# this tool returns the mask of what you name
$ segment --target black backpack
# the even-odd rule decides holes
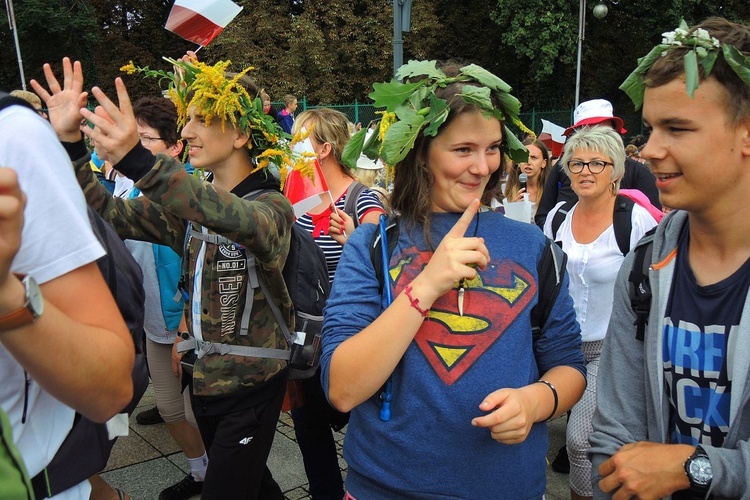
[[[92,208],[88,207],[88,215],[93,231],[106,251],[106,255],[97,260],[97,264],[110,290],[131,334],[136,353],[132,374],[133,388],[133,398],[123,411],[131,414],[148,387],[148,374],[145,356],[144,309],[144,295],[141,269],[112,226],[105,222]],[[106,424],[98,424],[76,412],[73,426],[50,463],[31,480],[36,498],[40,499],[50,497],[62,492],[101,471],[106,465],[115,440],[109,440]],[[36,111],[30,104],[22,99],[0,92],[0,110],[12,105],[20,105]]]
[[[567,256],[557,244],[546,238],[545,248],[537,265],[537,272],[539,277],[538,292],[538,302],[531,310],[530,315],[532,338],[534,342],[541,336],[545,323],[549,316],[561,289],[566,268]],[[384,276],[381,237],[380,233],[377,229],[373,235],[370,246],[370,259],[379,282],[380,290],[382,296],[384,284]],[[392,217],[386,223],[387,253],[389,260],[394,251],[400,231],[398,218]]]
[[[613,216],[613,228],[618,247],[624,256],[630,251],[630,242],[632,227],[632,213],[635,202],[631,199],[625,196],[617,195]],[[557,240],[557,233],[561,225],[568,213],[577,202],[577,200],[572,200],[564,203],[558,210],[553,217],[551,224],[551,228],[553,239]]]
[[[113,227],[102,219],[92,208],[88,206],[88,214],[93,231],[106,251],[106,255],[97,260],[97,264],[131,333],[136,352],[132,374],[133,388],[133,399],[122,411],[132,414],[148,386],[149,379],[145,354],[145,335],[143,327],[145,299],[141,269]],[[105,468],[115,441],[109,439],[106,424],[96,423],[76,412],[73,426],[50,463],[32,479],[36,499],[51,497],[98,473]]]
[[[653,228],[645,234],[633,250],[634,254],[633,266],[628,277],[628,292],[632,308],[636,315],[636,338],[642,342],[645,338],[645,329],[647,325],[651,306],[652,295],[649,277],[649,270],[652,262],[653,254],[653,238],[656,228]]]
[[[294,308],[295,322],[295,334],[291,332],[278,307],[271,297],[270,291],[262,274],[257,272],[255,260],[251,253],[245,249],[247,263],[246,268],[250,277],[250,283],[256,283],[261,289],[287,342],[292,348],[288,351],[258,347],[251,347],[220,344],[222,353],[259,357],[289,359],[289,380],[307,379],[313,376],[319,367],[322,348],[322,333],[323,309],[330,292],[330,286],[325,256],[309,232],[292,223],[289,252],[282,273]],[[214,234],[207,235],[190,222],[183,247],[187,250],[190,237],[208,241],[214,244],[233,244],[243,249],[243,247],[223,236]],[[268,188],[247,193],[243,198],[252,201],[265,192],[274,192]],[[198,343],[192,338],[180,344],[179,351],[185,351],[194,347]],[[188,271],[185,267],[187,259],[183,259],[183,272]],[[184,287],[186,276],[183,276],[182,283]]]

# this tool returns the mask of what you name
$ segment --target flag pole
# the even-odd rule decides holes
[[[22,60],[15,19],[12,0],[5,0],[6,8],[8,15],[9,24],[10,28],[13,33],[19,69],[21,80],[21,85],[23,90],[26,90],[26,86]]]

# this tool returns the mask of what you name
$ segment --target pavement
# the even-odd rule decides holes
[[[156,404],[150,386],[130,420],[130,435],[118,439],[102,477],[110,484],[125,491],[133,500],[156,500],[163,489],[183,479],[189,470],[186,458],[171,438],[164,424],[141,426],[135,420],[135,414]],[[268,462],[269,467],[288,500],[302,500],[311,499],[299,449],[295,440],[291,418],[287,413],[282,413],[277,428],[277,432]],[[547,477],[546,500],[564,500],[570,497],[568,475],[556,473],[548,466]],[[547,462],[552,461],[565,441],[565,416],[548,423],[550,442]],[[342,455],[342,447],[346,428],[335,434],[340,466],[345,479],[347,467]]]

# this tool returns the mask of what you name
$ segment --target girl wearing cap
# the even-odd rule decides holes
[[[541,498],[545,491],[547,431],[542,422],[567,411],[582,393],[585,380],[579,333],[566,285],[562,288],[540,338],[532,341],[529,311],[537,301],[537,263],[548,243],[538,230],[494,212],[479,210],[479,198],[500,174],[503,154],[508,153],[514,161],[524,161],[527,151],[505,126],[504,119],[518,123],[519,104],[503,81],[478,66],[437,65],[434,61],[413,61],[399,69],[398,77],[410,83],[375,84],[374,105],[385,107],[377,148],[386,164],[395,165],[393,209],[400,214],[399,234],[387,268],[394,299],[388,306],[370,255],[375,226],[364,225],[349,237],[327,305],[323,334],[322,383],[332,404],[351,415],[343,451],[349,467],[346,482],[349,499],[418,498]],[[357,135],[350,141],[353,159],[359,156],[363,142]],[[381,389],[387,381],[390,388],[383,395],[389,406],[381,407]]]

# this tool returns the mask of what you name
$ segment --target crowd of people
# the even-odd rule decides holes
[[[738,201],[750,190],[750,27],[714,17],[689,28],[684,22],[645,57],[621,87],[642,111],[648,137],[635,136],[626,147],[624,124],[604,98],[579,104],[560,159],[532,135],[519,140],[507,126],[519,124],[520,104],[504,81],[472,63],[413,61],[399,69],[398,79],[371,94],[383,118],[360,131],[339,111],[321,107],[297,113],[297,99],[289,94],[276,114],[263,87],[244,73],[228,73],[227,63],[207,64],[188,52],[168,74],[129,65],[128,70],[170,80],[169,97],[144,97],[132,103],[122,79],[115,80],[116,100],[93,86],[96,110],[88,109],[82,64],[63,58],[61,79],[45,64],[45,83],[31,81],[33,91],[0,97],[0,320],[2,468],[9,498],[100,499],[129,497],[94,475],[60,492],[47,472],[55,461],[75,464],[82,456],[61,456],[81,415],[114,437],[135,391],[131,375],[139,349],[96,262],[106,253],[89,222],[87,204],[115,229],[139,265],[144,294],[144,345],[157,406],[137,417],[147,423],[162,420],[188,461],[190,474],[158,494],[160,499],[284,499],[267,461],[279,416],[292,391],[291,414],[313,499],[474,498],[545,498],[549,419],[568,415],[566,443],[557,458],[570,472],[570,498],[750,498],[750,336],[747,313],[750,284],[750,216]],[[283,332],[296,329],[295,306],[283,275],[296,230],[308,233],[323,254],[331,290],[322,319],[320,367],[307,380],[289,380],[291,348]],[[291,171],[309,176],[311,160],[318,164],[329,195],[300,216],[281,190]],[[501,200],[534,203],[533,222],[521,223],[504,215]],[[348,467],[346,482],[341,477],[332,430],[348,425],[343,451]],[[362,171],[385,169],[390,183],[385,197]],[[313,151],[301,154],[292,144],[307,138]],[[98,170],[112,171],[109,190]]]

